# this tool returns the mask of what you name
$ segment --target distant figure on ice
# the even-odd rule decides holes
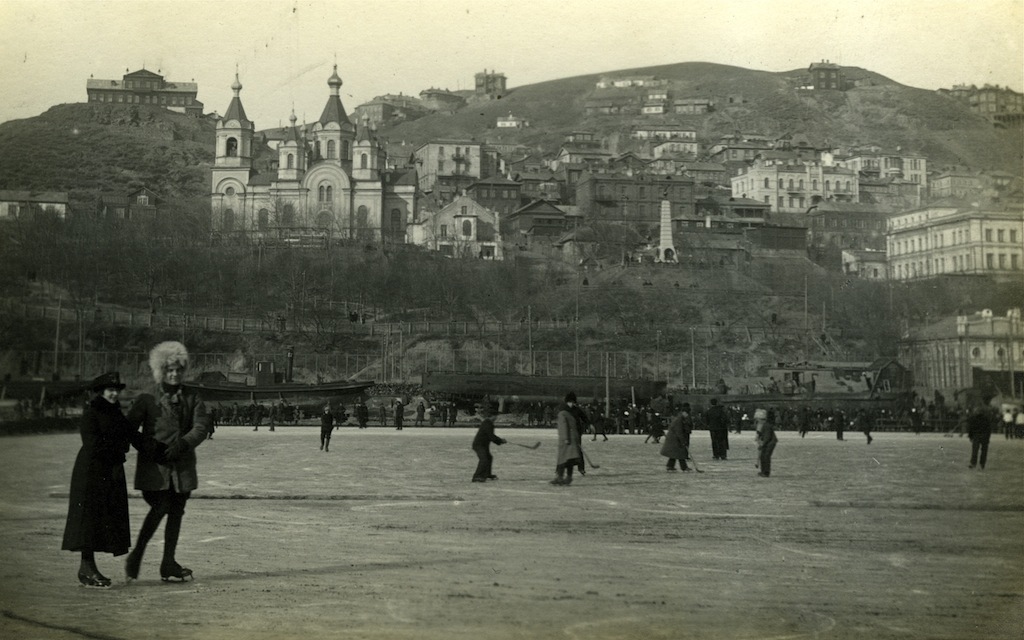
[[[565,406],[557,413],[556,424],[558,435],[558,443],[556,465],[556,477],[550,483],[554,485],[568,485],[572,483],[573,471],[582,455],[579,445],[580,439],[578,432],[579,426],[572,410],[576,403],[576,394],[571,391],[565,395]]]

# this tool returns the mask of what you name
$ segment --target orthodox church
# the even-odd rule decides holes
[[[388,169],[385,148],[366,118],[358,127],[350,121],[340,98],[341,79],[336,67],[327,82],[330,92],[320,118],[311,125],[297,126],[294,109],[276,150],[265,146],[265,137],[255,132],[255,123],[247,118],[240,96],[242,87],[237,75],[231,87],[234,95],[225,114],[216,123],[216,160],[211,171],[211,210],[213,231],[225,237],[242,236],[254,240],[286,239],[313,232],[341,239],[405,242],[406,230],[416,211],[417,180],[415,168]]]

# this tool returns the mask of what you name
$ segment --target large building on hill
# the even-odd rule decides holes
[[[1024,274],[1024,208],[991,202],[983,206],[974,203],[946,201],[889,216],[886,243],[891,280],[918,280],[944,275],[976,275],[990,277],[998,281],[1020,281]]]
[[[634,225],[638,227],[650,227],[660,224],[660,204],[662,200],[669,200],[673,219],[695,215],[695,197],[693,180],[683,176],[653,175],[631,175],[624,173],[588,173],[583,175],[575,187],[575,203],[587,221],[596,220]]]
[[[821,201],[858,202],[859,183],[856,171],[816,161],[770,159],[758,158],[749,167],[741,168],[739,174],[731,178],[732,195],[736,197],[749,198],[762,201],[772,206],[772,211],[778,213],[803,213],[811,206]]]
[[[90,103],[106,103],[137,104],[159,106],[172,111],[193,115],[202,115],[204,106],[197,98],[198,85],[194,82],[174,82],[166,80],[158,73],[144,69],[124,74],[121,80],[111,80],[88,78],[87,83],[87,98]]]
[[[507,90],[507,79],[504,73],[499,73],[492,70],[489,72],[486,70],[475,74],[475,93],[477,96],[486,97],[493,99],[499,99],[504,96]]]
[[[342,83],[336,68],[328,80],[329,93],[320,118],[310,127],[299,127],[293,112],[282,140],[276,145],[276,158],[264,171],[256,171],[255,124],[247,118],[240,96],[242,86],[237,77],[232,85],[234,97],[216,126],[216,151],[211,176],[211,226],[216,235],[262,241],[287,240],[317,232],[334,238],[402,242],[416,210],[417,187],[415,169],[388,169],[385,149],[366,119],[358,127],[349,120],[339,94]]]

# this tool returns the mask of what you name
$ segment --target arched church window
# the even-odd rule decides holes
[[[368,158],[367,154],[363,153],[365,154],[361,154],[360,161],[360,168],[365,170],[368,166]]]
[[[227,187],[225,190],[225,195],[230,196],[234,196],[235,194],[235,189],[232,187]]]
[[[329,140],[327,143],[327,159],[334,159],[336,156],[336,142],[333,140]]]
[[[222,228],[224,232],[229,232],[234,230],[234,213],[232,209],[227,209],[223,211],[222,222]]]
[[[472,222],[469,220],[464,220],[462,224],[462,235],[467,238],[472,237]]]
[[[269,211],[264,208],[259,210],[258,215],[258,229],[262,231],[267,229],[269,225]]]
[[[316,227],[323,229],[330,229],[333,224],[333,215],[328,211],[322,211],[318,213],[316,220]]]
[[[333,186],[328,185],[326,188],[326,202],[330,203],[333,202]]]
[[[322,202],[321,203],[325,201],[326,192],[326,188],[322,185],[318,188],[318,202]]]
[[[236,157],[238,154],[238,143],[237,139],[232,137],[227,139],[226,146],[226,155],[229,157]]]
[[[281,221],[283,226],[292,226],[294,222],[294,206],[291,204],[285,204],[283,208],[282,216]]]
[[[288,154],[286,160],[286,168],[289,169],[293,169],[294,167],[294,159],[295,159],[293,154]]]
[[[347,159],[349,158],[350,152],[349,141],[345,139],[342,143],[342,158]]]

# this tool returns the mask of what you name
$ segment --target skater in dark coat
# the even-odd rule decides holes
[[[690,415],[690,407],[689,403],[684,403],[681,407],[678,415],[674,417],[665,436],[665,441],[661,446],[660,454],[668,459],[666,466],[667,471],[675,471],[676,462],[678,459],[681,471],[690,471],[686,461],[689,457],[690,436],[693,424]]]
[[[149,458],[140,453],[136,467],[134,487],[140,490],[150,509],[143,522],[135,547],[126,559],[126,575],[131,581],[137,578],[146,546],[165,517],[164,544],[160,575],[164,581],[182,581],[193,576],[191,570],[178,564],[175,556],[186,504],[192,491],[198,488],[197,460],[195,449],[208,437],[210,422],[205,404],[196,392],[181,385],[190,359],[186,348],[179,342],[162,342],[151,350],[149,363],[156,385],[153,394],[141,394],[128,412],[128,421],[133,425],[141,425],[142,433],[168,445],[166,454],[160,459]]]
[[[992,429],[993,418],[988,411],[987,402],[981,405],[976,405],[967,417],[967,433],[972,445],[969,467],[973,469],[980,464],[981,469],[985,468]]]
[[[718,460],[726,460],[729,447],[728,440],[728,434],[729,418],[724,408],[718,404],[717,398],[711,398],[710,403],[711,405],[706,415],[706,420],[711,438],[713,459]]]
[[[481,423],[472,443],[472,448],[478,458],[478,463],[471,482],[484,482],[488,480],[497,480],[497,476],[492,473],[493,456],[490,451],[490,444],[503,445],[506,441],[494,434],[495,424],[489,419],[485,419]]]
[[[329,404],[324,407],[323,412],[320,417],[321,424],[320,441],[320,449],[329,453],[329,445],[334,426],[334,417]]]
[[[70,485],[69,506],[61,549],[80,552],[81,556],[78,578],[81,584],[90,587],[110,587],[111,580],[98,571],[95,562],[95,552],[110,553],[115,556],[127,554],[131,543],[126,480],[123,466],[130,444],[152,456],[159,454],[158,444],[135,430],[122,413],[118,398],[125,385],[121,383],[119,373],[111,372],[95,378],[91,388],[97,394],[85,408],[80,425],[81,446],[75,461]]]
[[[550,482],[555,485],[568,485],[572,483],[573,470],[582,458],[582,453],[580,446],[579,426],[572,410],[576,403],[576,396],[574,392],[569,392],[565,398],[565,405],[558,413],[556,419],[556,426],[558,434],[558,443],[556,469],[556,478]]]
[[[763,409],[757,409],[754,415],[757,443],[759,454],[759,459],[758,466],[760,470],[759,476],[764,477],[769,477],[771,472],[771,460],[773,452],[778,442],[773,423],[769,421],[767,412]]]
[[[366,429],[369,418],[369,410],[364,400],[361,397],[355,409],[355,413],[359,429]]]

